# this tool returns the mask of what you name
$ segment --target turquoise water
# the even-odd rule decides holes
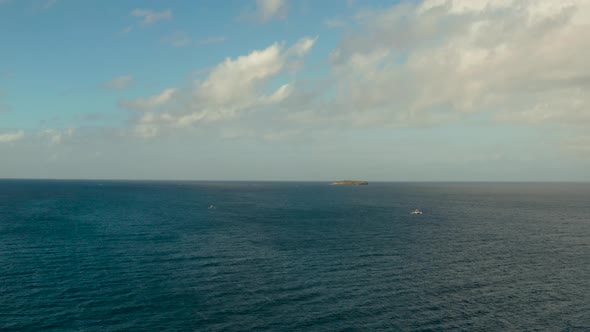
[[[324,183],[43,181],[42,181],[2,180],[0,184],[0,331],[238,331],[247,330],[292,331],[384,330],[395,331],[590,331],[590,184],[372,183],[367,186],[330,186]],[[425,212],[420,216],[408,215],[416,207]]]

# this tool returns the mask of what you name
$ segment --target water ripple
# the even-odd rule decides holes
[[[105,182],[102,187],[93,182],[0,181],[0,331],[74,330],[93,331],[164,330],[242,331],[247,330],[284,331],[384,330],[415,331],[590,331],[590,205],[590,184],[372,184],[363,188],[335,187],[314,183],[179,183]],[[408,215],[408,211],[419,206],[426,213],[418,218]],[[214,203],[216,210],[206,209]]]

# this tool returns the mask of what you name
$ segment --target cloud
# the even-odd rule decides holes
[[[157,23],[159,21],[167,20],[171,20],[173,17],[172,11],[169,9],[164,10],[159,12],[151,9],[134,9],[131,13],[132,16],[141,18],[142,19],[141,23],[145,25],[149,25]]]
[[[73,136],[76,130],[73,128],[69,128],[61,130],[57,129],[47,129],[41,132],[41,136],[45,138],[48,142],[49,145],[54,145],[61,144],[64,140]]]
[[[301,39],[290,48],[289,47],[288,53],[293,54],[300,57],[307,55],[315,44],[318,38],[318,37],[313,38],[309,37],[305,37]]]
[[[589,126],[590,84],[590,68],[586,65],[590,52],[590,41],[584,34],[590,27],[590,0],[573,0],[561,2],[547,0],[531,1],[487,1],[433,0],[420,3],[401,3],[384,10],[365,10],[355,17],[360,30],[348,33],[331,55],[331,83],[335,95],[328,110],[318,111],[317,115],[361,126],[382,125],[415,125],[445,123],[476,113],[493,112],[496,119],[515,120],[532,123],[546,122],[551,123],[581,122]]]
[[[271,107],[276,107],[286,101],[293,91],[293,82],[285,82],[277,87],[271,86],[269,81],[279,78],[294,68],[293,64],[308,53],[316,42],[317,38],[305,37],[286,50],[283,44],[275,43],[262,50],[256,50],[234,59],[228,58],[210,70],[208,75],[204,80],[196,81],[191,87],[184,89],[170,88],[150,97],[131,100],[120,101],[121,106],[142,112],[137,121],[136,133],[143,137],[152,137],[158,134],[162,128],[170,128],[189,127],[202,122],[215,122],[232,119],[250,111],[261,110]]]
[[[286,0],[256,0],[257,10],[259,16],[262,21],[267,21],[273,18],[282,18],[286,17],[287,9]]]
[[[123,106],[131,109],[147,111],[158,107],[164,105],[172,99],[177,90],[174,88],[170,88],[163,91],[159,94],[146,98],[141,98],[133,100],[124,100],[119,103]]]
[[[24,138],[25,134],[23,130],[18,130],[20,131],[16,131],[0,133],[0,143],[12,143],[20,140]]]
[[[255,4],[255,8],[253,12],[246,12],[242,14],[242,17],[256,20],[262,23],[267,22],[274,19],[283,19],[287,17],[288,8],[286,0],[256,0]]]
[[[131,113],[134,133],[141,137],[153,137],[183,128],[207,128],[232,124],[232,132],[261,133],[267,137],[279,137],[281,133],[303,133],[323,127],[344,128],[358,127],[365,128],[435,127],[477,118],[488,124],[513,124],[551,128],[571,127],[586,128],[590,126],[590,69],[586,64],[590,51],[590,40],[583,35],[590,27],[590,0],[548,1],[518,1],[514,0],[488,1],[429,0],[421,2],[402,2],[388,8],[364,9],[352,18],[340,42],[324,63],[328,68],[306,79],[294,78],[302,69],[302,62],[318,41],[318,37],[305,37],[291,45],[276,43],[237,57],[229,57],[201,74],[201,78],[188,86],[174,86],[146,97],[120,101],[121,106],[136,111]],[[194,45],[199,43],[186,34],[179,34],[175,46]],[[258,130],[265,126],[273,128],[269,132]]]
[[[121,76],[115,77],[109,81],[102,84],[102,87],[107,89],[118,90],[122,90],[131,87],[134,83],[134,79],[132,75],[125,75]]]

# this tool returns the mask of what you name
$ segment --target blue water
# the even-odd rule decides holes
[[[372,183],[367,186],[331,186],[321,183],[39,181],[0,180],[0,331],[236,331],[241,330],[296,331],[382,330],[395,331],[590,331],[590,184],[448,184]],[[425,211],[421,216],[408,215],[414,207]]]

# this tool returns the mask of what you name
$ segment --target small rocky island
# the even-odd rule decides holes
[[[346,180],[341,180],[343,181],[337,181],[332,183],[332,185],[368,185],[368,182],[366,181],[347,180]]]

